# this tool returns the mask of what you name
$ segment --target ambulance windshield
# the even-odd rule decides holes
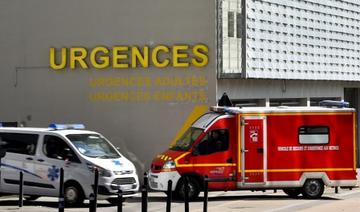
[[[189,150],[189,149],[194,141],[200,136],[203,131],[203,129],[201,129],[192,127],[188,129],[180,139],[176,141],[176,143],[170,146],[170,150],[180,151],[184,151]]]
[[[103,137],[97,134],[70,134],[66,136],[72,143],[77,149],[80,153],[86,156],[96,158],[104,158],[102,159],[111,158],[117,158],[121,157],[117,152],[113,146],[109,144],[109,142]]]

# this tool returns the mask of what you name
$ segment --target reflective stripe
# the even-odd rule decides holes
[[[42,179],[42,177],[34,173],[30,172],[27,170],[14,166],[7,164],[1,163],[0,165],[4,167],[6,167],[12,169],[18,170],[23,172],[34,176]]]
[[[354,169],[352,168],[320,168],[316,169],[268,169],[267,172],[317,172],[334,171],[354,171]],[[264,170],[245,170],[245,173],[262,172],[264,172]]]

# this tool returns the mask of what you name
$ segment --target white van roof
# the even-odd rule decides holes
[[[46,132],[50,132],[53,134],[65,135],[72,134],[98,134],[97,132],[85,130],[77,130],[71,129],[59,130],[55,130],[52,128],[40,128],[22,127],[0,127],[0,132],[4,132],[21,133],[33,133]]]

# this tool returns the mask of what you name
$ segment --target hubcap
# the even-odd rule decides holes
[[[68,187],[70,188],[67,188],[65,193],[65,197],[68,202],[75,202],[77,198],[77,192],[76,188],[72,187]]]
[[[195,187],[194,184],[193,184],[190,182],[188,182],[188,197],[192,197],[190,196],[194,195],[195,191]],[[184,183],[181,190],[183,194],[184,197],[185,195],[185,185]]]
[[[308,193],[311,195],[317,195],[320,191],[320,187],[316,181],[313,181],[309,183],[308,188]]]

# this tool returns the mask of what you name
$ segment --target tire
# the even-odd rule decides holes
[[[192,201],[198,198],[200,191],[200,186],[197,180],[196,179],[192,177],[188,177],[188,184],[189,188],[188,197],[189,201]],[[185,198],[185,189],[184,178],[181,178],[177,186],[176,193],[176,197],[183,199]]]
[[[25,200],[29,201],[33,201],[38,199],[39,197],[40,199],[40,196],[32,195],[28,196],[25,196],[25,198],[24,196]]]
[[[172,197],[176,197],[177,195],[176,191],[171,191],[171,193]],[[164,195],[165,193],[168,197],[169,193],[166,191],[164,191]]]
[[[289,197],[294,198],[298,197],[299,195],[302,191],[302,189],[300,188],[285,188],[287,189],[283,189],[284,193],[288,195]]]
[[[70,183],[72,184],[65,185],[64,193],[65,201],[65,205],[68,206],[75,206],[80,205],[83,203],[84,199],[84,194],[82,188],[78,185],[74,183]]]
[[[118,201],[116,197],[114,198],[108,198],[107,200],[110,204],[115,206],[116,205],[118,204]],[[126,199],[127,198],[122,198],[122,202],[124,203]]]
[[[303,186],[302,191],[303,196],[309,199],[316,199],[321,197],[324,191],[324,182],[323,184],[322,180],[314,179],[308,179]]]

